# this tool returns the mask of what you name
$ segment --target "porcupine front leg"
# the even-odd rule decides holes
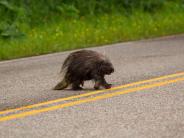
[[[112,85],[107,83],[104,77],[105,76],[99,76],[97,75],[94,77],[95,81],[94,89],[99,89],[100,87],[101,86],[102,86],[107,89],[111,88]]]

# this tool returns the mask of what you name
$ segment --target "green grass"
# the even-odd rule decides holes
[[[114,12],[110,14],[103,14],[96,16],[87,17],[87,16],[82,17],[79,19],[61,19],[55,22],[45,24],[38,26],[32,28],[22,23],[22,29],[27,36],[17,39],[0,39],[0,60],[4,60],[23,57],[43,54],[74,49],[83,48],[126,41],[142,39],[174,34],[183,33],[184,31],[184,8],[180,8],[179,4],[171,3],[173,4],[168,4],[165,8],[153,14],[147,12],[143,12],[138,10],[134,11],[131,15],[127,16],[123,13],[118,12]]]

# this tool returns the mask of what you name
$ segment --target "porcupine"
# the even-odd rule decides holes
[[[89,50],[82,50],[71,53],[67,58],[66,58],[62,66],[61,72],[64,72],[64,76],[62,81],[57,84],[54,88],[54,90],[61,90],[66,88],[70,85],[71,85],[73,90],[81,90],[85,80],[94,80],[95,82],[94,89],[99,89],[100,87],[101,86],[107,89],[110,88],[111,88],[111,84],[108,84],[105,79],[105,75],[109,75],[114,72],[114,68],[112,64],[109,59],[105,56],[95,51]]]

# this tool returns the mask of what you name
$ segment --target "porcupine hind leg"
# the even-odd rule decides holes
[[[62,90],[66,88],[67,88],[70,83],[64,78],[62,81],[57,84],[54,88],[54,90]]]
[[[83,88],[79,86],[82,85],[82,87],[84,82],[82,81],[78,81],[80,80],[73,82],[72,85],[72,89],[75,90],[82,90]]]

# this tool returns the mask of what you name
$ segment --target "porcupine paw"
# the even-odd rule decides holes
[[[79,86],[73,86],[72,89],[75,90],[82,90],[83,88]]]
[[[99,90],[101,88],[98,86],[94,86],[95,91],[96,90]]]
[[[112,84],[107,84],[103,87],[105,87],[105,89],[110,89],[112,86]]]

